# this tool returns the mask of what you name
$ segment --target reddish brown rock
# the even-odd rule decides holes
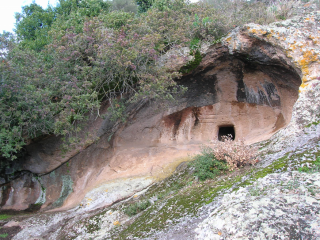
[[[100,187],[104,189],[115,180],[119,182],[119,187],[130,183],[130,178],[139,177],[144,181],[141,186],[146,186],[157,179],[168,176],[181,161],[185,161],[187,156],[198,152],[202,144],[206,144],[224,134],[231,133],[235,139],[243,139],[249,144],[267,139],[290,122],[292,114],[292,108],[298,97],[298,93],[301,82],[301,69],[292,61],[282,46],[258,38],[245,28],[236,30],[235,36],[239,36],[237,45],[228,38],[224,44],[211,46],[196,70],[178,80],[178,84],[188,87],[188,91],[175,103],[169,103],[169,108],[161,108],[158,102],[142,102],[130,107],[129,119],[125,124],[119,125],[100,119],[90,122],[86,130],[93,136],[87,143],[83,139],[83,147],[74,149],[63,156],[60,151],[61,140],[52,136],[27,146],[30,156],[23,165],[24,169],[41,175],[40,180],[42,188],[36,182],[30,193],[23,184],[31,180],[31,175],[26,179],[27,175],[10,183],[20,187],[18,192],[2,187],[1,209],[26,209],[43,195],[42,210],[67,209],[77,206],[91,190]],[[134,193],[134,185],[120,198]],[[90,140],[100,138],[91,144]],[[96,207],[101,207],[100,202]]]

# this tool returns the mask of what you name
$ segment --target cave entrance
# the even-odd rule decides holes
[[[222,141],[222,137],[224,136],[231,135],[231,139],[234,140],[235,138],[235,133],[234,126],[232,125],[230,126],[221,126],[219,127],[218,136],[218,140],[221,141]]]

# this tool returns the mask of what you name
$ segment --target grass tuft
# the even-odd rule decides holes
[[[10,216],[6,214],[0,214],[0,220],[5,220],[9,218]]]
[[[132,216],[133,216],[142,211],[148,208],[151,204],[149,200],[145,200],[143,201],[137,202],[130,205],[124,209],[124,213],[131,217]]]

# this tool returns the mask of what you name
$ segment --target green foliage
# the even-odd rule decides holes
[[[315,160],[314,164],[318,171],[320,171],[320,157],[317,157],[316,162]]]
[[[116,0],[112,2],[100,0],[60,0],[58,6],[45,9],[34,3],[23,8],[21,13],[16,14],[16,29],[17,39],[8,33],[0,34],[0,112],[0,158],[15,160],[28,140],[42,136],[55,134],[65,139],[65,146],[71,147],[80,143],[77,137],[83,123],[90,117],[96,118],[101,101],[110,100],[116,117],[122,118],[127,102],[153,99],[172,100],[186,89],[177,86],[174,80],[184,73],[190,72],[198,66],[202,59],[199,50],[202,42],[215,42],[236,25],[252,22],[267,23],[273,20],[266,17],[273,5],[261,2],[232,1],[210,0],[209,4],[201,2],[195,5],[183,0],[137,0],[139,11],[145,13],[135,16],[134,4],[128,0]],[[170,50],[189,46],[194,59],[178,72],[170,71],[159,63],[160,56]],[[127,99],[117,106],[113,99],[123,98]],[[275,5],[276,8],[286,12],[286,6]]]
[[[311,173],[316,172],[320,172],[320,157],[317,157],[315,162],[313,162],[313,166],[309,166],[309,167],[305,165],[301,167],[298,168],[298,171],[301,172]]]
[[[132,0],[113,0],[112,3],[112,9],[118,11],[126,12],[131,13],[137,13],[138,9],[138,7],[136,3]]]
[[[41,201],[40,203],[30,204],[27,210],[30,212],[34,212],[39,211],[41,207],[43,204]]]
[[[5,220],[9,218],[10,216],[6,214],[0,214],[0,220]]]
[[[309,172],[310,171],[309,167],[305,166],[301,167],[299,167],[298,170],[300,172]]]
[[[125,122],[127,117],[125,114],[126,107],[123,101],[120,101],[114,100],[112,106],[111,104],[111,109],[108,111],[111,115],[111,121],[115,121],[119,119],[123,122]]]
[[[151,9],[152,3],[153,5],[153,0],[135,0],[138,6],[138,9],[139,13],[143,13],[147,11],[150,7]]]
[[[55,13],[51,7],[49,7],[45,10],[40,6],[34,3],[30,4],[32,5],[22,7],[22,13],[16,13],[15,17],[16,19],[16,33],[18,37],[22,40],[21,45],[25,48],[29,48],[38,51],[40,51],[50,40],[48,33],[53,22],[55,17]]]
[[[190,43],[190,46],[189,47],[191,51],[198,50],[200,46],[201,42],[199,38],[193,38]]]
[[[184,66],[180,69],[180,72],[184,74],[189,73],[194,70],[198,65],[199,67],[200,62],[202,61],[202,57],[200,51],[198,50],[196,50],[192,52],[191,51],[190,55],[194,55],[194,59],[191,61],[190,61]]]
[[[57,14],[57,17],[52,27],[53,33],[52,31],[51,35],[60,35],[66,34],[66,30],[72,29],[74,33],[79,33],[83,32],[84,22],[89,19],[100,16],[102,14],[107,14],[110,10],[112,5],[109,1],[97,0],[61,0],[55,10]]]
[[[99,15],[103,12],[105,11],[109,11],[109,10],[111,6],[110,2],[101,0],[59,0],[59,3],[55,10],[58,14],[58,16],[65,16],[68,18],[72,17],[70,16],[73,12],[77,12],[77,16],[84,17],[95,17]]]
[[[194,160],[191,164],[193,165],[195,169],[193,174],[199,178],[199,180],[213,179],[215,177],[228,170],[228,166],[226,161],[221,161],[217,160],[212,149],[208,147],[203,147],[201,151],[201,154],[195,156]]]
[[[155,0],[154,2],[153,0],[152,8],[154,8],[160,11],[165,11],[172,10],[177,11],[186,7],[186,2],[183,0]]]
[[[132,216],[133,216],[149,207],[151,204],[149,200],[143,200],[145,201],[136,202],[130,205],[124,209],[124,213],[131,217]]]
[[[0,234],[0,238],[6,238],[8,235],[8,233],[2,233],[4,234]]]
[[[44,9],[40,6],[34,3],[27,6],[22,7],[22,13],[16,13],[16,27],[15,32],[21,41],[20,45],[24,48],[32,49],[39,52],[48,44],[52,41],[51,36],[49,33],[51,30],[64,31],[69,28],[73,28],[77,33],[82,32],[83,24],[87,18],[90,18],[98,16],[104,12],[108,12],[111,6],[111,4],[102,0],[60,0],[58,6],[52,8],[50,6],[46,9]]]
[[[0,105],[0,111],[4,113],[0,117],[0,147],[2,156],[13,159],[25,143],[26,138],[34,138],[46,134],[50,134],[54,133],[65,136],[69,133],[79,131],[77,122],[85,119],[84,113],[88,112],[87,107],[92,108],[98,107],[97,102],[91,100],[97,96],[92,90],[83,86],[84,82],[82,82],[82,86],[77,87],[77,79],[67,81],[67,76],[60,72],[61,68],[58,62],[53,63],[46,60],[46,53],[40,54],[33,51],[14,48],[0,64],[0,70],[3,80],[1,84]],[[59,71],[61,79],[57,78]]]
[[[134,13],[127,12],[121,11],[113,11],[109,13],[100,17],[100,18],[104,23],[105,26],[109,28],[119,29],[127,24],[134,19]]]

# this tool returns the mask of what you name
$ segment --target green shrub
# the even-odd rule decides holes
[[[211,142],[214,154],[216,159],[226,161],[228,165],[230,171],[236,169],[243,167],[247,165],[253,165],[260,161],[257,157],[257,148],[253,146],[246,145],[243,140],[236,141],[232,140],[232,136],[230,134],[221,137],[221,141],[216,140],[212,140]]]
[[[180,69],[180,72],[184,74],[189,73],[199,66],[200,62],[202,61],[202,57],[200,51],[198,50],[194,51],[189,54],[194,56],[194,59],[191,61],[190,61],[184,66]]]
[[[302,166],[304,167],[299,167],[298,170],[300,172],[306,172],[306,173],[310,171],[310,168],[307,166]]]
[[[195,156],[194,159],[195,160],[191,163],[193,167],[194,166],[195,170],[194,171],[194,175],[198,177],[200,181],[201,180],[211,179],[215,177],[228,170],[228,166],[226,161],[221,160],[217,160],[214,154],[214,151],[209,147],[203,147],[201,151],[201,154]]]
[[[6,238],[8,235],[8,233],[3,233],[5,234],[0,234],[0,238]]]
[[[320,157],[317,157],[316,162],[315,160],[314,164],[318,171],[320,171]]]
[[[138,7],[134,0],[113,0],[112,3],[112,9],[118,11],[126,12],[129,13],[129,12],[133,13],[137,13],[138,9]]]
[[[143,200],[145,201],[136,202],[130,205],[124,209],[124,213],[131,217],[132,216],[133,216],[149,207],[151,204],[149,200]]]
[[[312,166],[308,166],[304,165],[304,166],[298,168],[298,171],[301,172],[311,173],[316,172],[320,172],[320,157],[317,157],[316,161],[314,162]]]
[[[31,139],[46,135],[54,134],[65,139],[68,146],[75,145],[77,141],[74,137],[81,131],[81,124],[90,116],[97,115],[101,101],[114,99],[124,95],[132,101],[155,99],[172,99],[182,92],[174,80],[180,77],[182,73],[188,73],[198,66],[202,58],[198,50],[202,42],[216,42],[225,34],[236,26],[251,22],[264,24],[277,20],[276,16],[288,18],[296,13],[296,5],[301,1],[267,1],[219,0],[209,0],[193,4],[183,0],[135,0],[142,14],[135,15],[131,0],[114,0],[114,8],[122,11],[111,11],[111,1],[95,0],[62,0],[56,7],[44,9],[34,3],[23,8],[22,13],[16,15],[16,37],[0,33],[0,113],[0,159],[13,160],[21,155],[24,145]],[[172,72],[158,64],[162,54],[172,49],[178,48],[190,46],[194,60],[189,62],[180,72]],[[113,109],[120,113],[124,112],[126,105],[119,107],[114,105]]]
[[[0,216],[0,220],[5,220],[9,218],[10,216],[6,214],[1,214]]]
[[[139,13],[143,13],[147,11],[149,9],[150,9],[153,3],[153,0],[135,0],[136,4],[137,2]]]
[[[119,11],[117,10],[118,11],[113,11],[105,15],[100,16],[101,20],[104,22],[106,27],[111,28],[118,29],[124,26],[134,18],[134,13],[130,12]]]

